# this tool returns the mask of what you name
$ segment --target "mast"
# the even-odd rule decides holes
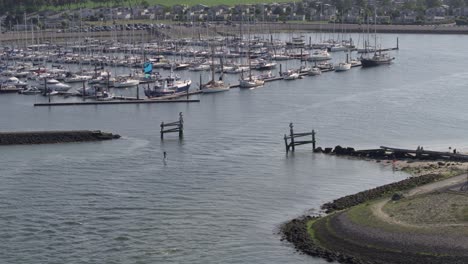
[[[212,83],[214,84],[215,80],[215,75],[214,60],[214,43],[211,48],[212,52],[211,61],[212,79]]]

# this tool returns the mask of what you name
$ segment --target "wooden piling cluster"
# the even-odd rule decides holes
[[[373,159],[380,160],[433,160],[431,161],[441,160],[465,162],[468,162],[468,155],[458,153],[434,151],[425,150],[421,148],[413,149],[404,149],[381,146],[380,148],[374,149],[355,150],[354,148],[350,147],[342,147],[338,145],[334,148],[326,148],[322,149],[321,147],[316,148],[314,152],[318,153],[331,154],[342,156],[351,156],[356,157]]]
[[[164,134],[167,133],[173,133],[178,132],[179,136],[179,138],[182,138],[183,136],[183,115],[181,111],[179,114],[179,120],[174,122],[168,123],[161,122],[161,126],[160,124],[161,129],[160,133],[161,139],[164,139]],[[166,127],[172,127],[170,128],[165,130]]]
[[[288,137],[285,133],[284,135],[284,139],[286,151],[287,154],[290,150],[293,152],[295,151],[295,146],[307,144],[312,144],[312,149],[314,152],[316,145],[315,134],[316,134],[314,130],[311,131],[313,132],[298,133],[294,133],[294,129],[293,123],[289,124],[290,129],[290,133]],[[302,140],[298,141],[294,139],[301,137],[305,137],[306,136],[311,136],[313,140]]]

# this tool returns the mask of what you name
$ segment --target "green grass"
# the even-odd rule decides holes
[[[371,204],[380,201],[378,200],[358,205],[349,209],[346,213],[350,220],[355,223],[359,225],[366,226],[383,230],[391,232],[404,233],[408,232],[417,233],[431,233],[430,230],[420,229],[413,228],[395,225],[390,224],[386,222],[382,221],[374,215],[371,209]]]
[[[307,228],[307,230],[311,238],[315,241],[316,241],[315,231],[314,230],[312,226],[317,220],[318,219],[316,219],[308,221],[306,226]]]
[[[466,207],[462,210],[461,219],[463,221],[468,221],[468,207]]]

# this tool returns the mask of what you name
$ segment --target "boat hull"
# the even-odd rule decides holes
[[[164,89],[152,89],[154,90],[147,89],[144,91],[146,96],[149,98],[159,97],[163,96],[172,95],[174,94],[188,92],[189,89],[191,85],[191,81],[186,81],[182,84],[180,84],[168,87]]]
[[[375,66],[391,64],[394,58],[387,58],[389,59],[381,60],[365,59],[361,59],[361,66],[364,67],[375,67]]]

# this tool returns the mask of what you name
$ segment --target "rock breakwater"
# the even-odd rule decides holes
[[[120,135],[110,133],[106,133],[99,130],[76,130],[72,131],[41,131],[19,132],[0,132],[0,145],[34,144],[41,144],[62,143],[75,142],[98,141],[116,139],[120,138]]]

